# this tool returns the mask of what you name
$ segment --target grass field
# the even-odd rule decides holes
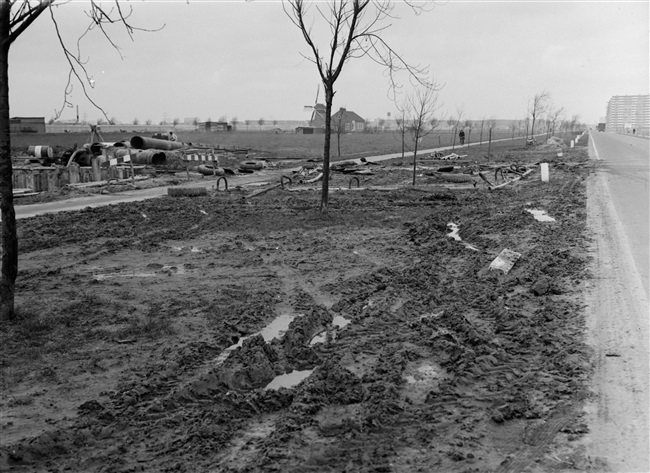
[[[205,132],[186,132],[178,131],[178,140],[187,143],[200,143],[218,146],[247,148],[259,155],[272,159],[298,159],[321,158],[323,153],[324,135],[306,135],[291,133],[275,133],[270,131]],[[401,137],[393,132],[379,132],[377,133],[356,133],[341,135],[341,157],[346,158],[395,153],[402,151]],[[76,144],[80,146],[89,141],[90,133],[59,134],[49,133],[47,134],[16,134],[11,136],[13,154],[21,154],[26,152],[28,146],[33,145],[51,146],[57,155]],[[452,145],[452,135],[447,130],[424,137],[418,149],[427,149]],[[132,138],[135,134],[123,133],[107,133],[102,135],[105,141],[119,141]],[[511,132],[504,130],[493,132],[492,140],[512,137]],[[334,160],[337,156],[337,138],[333,135],[331,143],[331,155]],[[479,135],[475,130],[470,137],[472,143],[478,141]],[[487,147],[487,132],[483,132],[483,142]],[[407,153],[412,143],[406,136]]]

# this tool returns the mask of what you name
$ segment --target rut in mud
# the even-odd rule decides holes
[[[540,182],[538,174],[502,189],[361,191],[332,194],[328,216],[316,213],[316,193],[290,193],[277,189],[246,202],[237,191],[200,197],[172,198],[38,217],[21,222],[20,320],[3,335],[4,390],[11,395],[3,403],[2,466],[17,471],[338,471],[495,471],[504,472],[585,469],[597,463],[572,444],[586,429],[580,414],[592,361],[584,340],[583,292],[587,263],[585,247],[585,182],[589,169],[584,149],[574,149],[559,158],[541,155],[551,163],[551,182]],[[488,267],[504,248],[521,254],[508,274]],[[532,210],[544,211],[556,221],[538,220]]]

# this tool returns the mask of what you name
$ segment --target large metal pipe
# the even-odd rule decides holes
[[[185,144],[180,142],[163,140],[151,138],[142,137],[138,136],[134,136],[130,141],[131,145],[133,148],[145,150],[146,149],[170,150],[179,149],[185,147]]]
[[[44,158],[49,157],[49,158],[53,157],[53,149],[48,146],[40,146],[28,146],[28,155],[33,156],[37,158]]]
[[[144,164],[161,165],[166,163],[166,157],[165,152],[151,149],[146,150],[142,150],[138,152],[131,155],[131,159],[134,164]]]

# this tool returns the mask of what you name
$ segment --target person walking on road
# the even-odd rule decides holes
[[[459,133],[459,136],[460,144],[463,145],[465,140],[465,134],[464,130],[461,129]]]

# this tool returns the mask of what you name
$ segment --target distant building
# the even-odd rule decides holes
[[[345,132],[357,132],[365,130],[365,120],[354,112],[346,110],[345,108],[340,108],[337,112],[332,114],[331,124],[334,131],[340,122]],[[316,104],[313,110],[311,119],[309,125],[313,128],[325,128],[325,105],[321,104]]]
[[[15,117],[10,119],[10,133],[46,133],[45,121],[45,117]]]
[[[609,101],[607,106],[606,127],[607,131],[626,131],[631,133],[633,130],[638,133],[647,134],[650,127],[650,95],[621,95],[619,96],[613,96]]]
[[[201,123],[199,123],[199,127],[203,129],[208,132],[217,131],[232,131],[232,126],[225,122],[217,122],[208,121]]]

